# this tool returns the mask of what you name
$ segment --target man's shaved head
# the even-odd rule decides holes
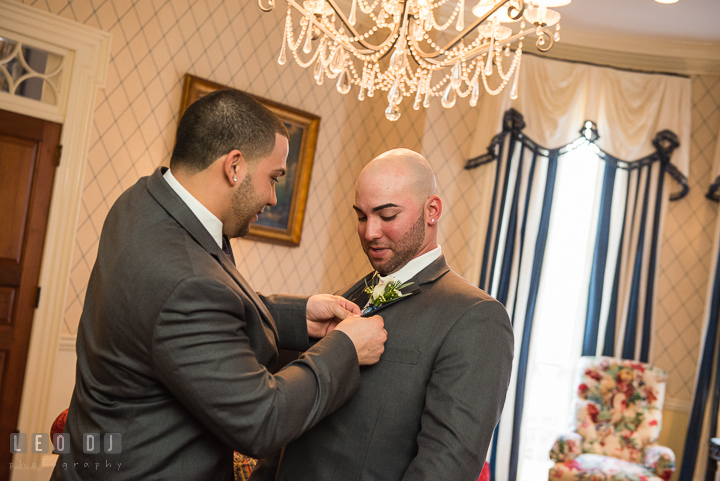
[[[438,196],[435,176],[428,162],[422,155],[407,149],[394,149],[380,155],[367,164],[360,174],[356,183],[355,203],[354,208],[358,216],[358,233],[364,250],[374,268],[382,275],[388,275],[403,267],[408,261],[437,247],[437,223],[442,210],[442,204]]]
[[[408,192],[415,194],[416,199],[423,202],[432,195],[437,195],[437,187],[434,173],[428,161],[420,154],[409,149],[397,148],[386,152],[378,156],[366,165],[358,179],[357,183],[377,176],[381,177],[392,178],[403,183]]]

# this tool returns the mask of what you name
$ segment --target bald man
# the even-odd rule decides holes
[[[443,210],[433,171],[425,158],[409,149],[395,149],[380,155],[365,167],[357,180],[354,208],[357,214],[359,239],[374,271],[339,293],[369,313],[382,315],[388,335],[384,353],[376,365],[361,368],[362,381],[359,394],[284,449],[277,474],[269,460],[262,460],[251,480],[314,481],[376,480],[389,481],[476,481],[482,469],[494,428],[499,420],[510,377],[513,353],[513,333],[506,311],[500,303],[459,276],[449,268],[437,242],[438,225]],[[391,281],[406,285],[399,298],[383,304],[377,299],[374,303],[365,292],[366,284]]]

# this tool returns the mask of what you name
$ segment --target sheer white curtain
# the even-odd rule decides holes
[[[548,450],[560,432],[566,431],[569,421],[569,408],[574,387],[574,365],[581,352],[587,293],[587,282],[590,272],[597,216],[590,213],[596,213],[601,187],[603,164],[588,145],[569,153],[559,162],[556,186],[534,323],[534,332],[531,340],[525,408],[519,448],[520,453],[518,479],[525,481],[547,481],[548,471],[553,464],[548,457]]]
[[[494,193],[491,205],[479,207],[489,227],[483,251],[480,285],[506,304],[514,325],[516,343],[513,376],[493,448],[493,479],[502,481],[542,479],[529,474],[544,470],[554,428],[558,433],[567,427],[573,384],[572,367],[583,350],[591,273],[597,261],[596,239],[603,218],[606,228],[602,235],[603,257],[605,288],[600,290],[600,318],[607,318],[610,311],[620,313],[608,336],[615,355],[638,356],[644,318],[651,323],[654,294],[651,280],[658,255],[657,231],[661,228],[669,189],[662,179],[666,163],[658,161],[635,165],[615,162],[610,175],[590,147],[570,153],[556,150],[577,140],[586,120],[593,121],[600,136],[595,145],[614,158],[630,161],[647,157],[656,150],[652,140],[663,130],[673,131],[680,141],[668,169],[679,179],[687,177],[690,137],[690,79],[673,76],[635,73],[588,65],[523,56],[518,100],[511,100],[507,91],[496,97],[484,96],[478,106],[480,114],[472,152],[478,158],[487,151],[495,161],[482,168],[496,169],[485,187]],[[518,110],[525,125],[520,135],[492,139],[503,129],[503,114],[510,108]],[[597,326],[595,352],[603,353],[606,322]],[[628,315],[629,310],[642,311],[646,305],[650,312]],[[603,202],[603,196],[609,196],[613,202]]]

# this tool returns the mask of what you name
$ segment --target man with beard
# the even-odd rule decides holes
[[[478,481],[492,435],[500,416],[510,378],[513,353],[513,332],[503,305],[450,270],[437,242],[438,222],[443,211],[432,168],[420,154],[401,148],[381,154],[364,168],[357,180],[354,209],[357,214],[359,239],[374,271],[340,293],[369,312],[382,314],[389,337],[379,363],[361,368],[362,384],[358,394],[283,450],[278,474],[270,459],[261,461],[250,479],[293,481],[358,480],[409,481],[427,480]]]
[[[381,318],[361,319],[358,307],[340,297],[321,295],[309,297],[257,295],[235,267],[227,238],[245,235],[264,207],[276,204],[275,183],[285,173],[288,142],[285,126],[266,108],[239,90],[213,92],[191,105],[181,119],[169,169],[161,168],[123,193],[111,209],[103,227],[96,262],[90,278],[78,333],[76,382],[65,429],[70,434],[69,449],[59,457],[52,479],[177,480],[233,480],[233,449],[255,458],[274,452],[343,404],[359,389],[359,366],[378,362],[386,336]],[[272,375],[280,348],[307,351],[296,361]],[[308,337],[322,338],[310,349]]]

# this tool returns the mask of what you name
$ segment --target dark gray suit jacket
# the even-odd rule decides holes
[[[258,297],[200,222],[163,179],[161,168],[123,193],[111,209],[103,227],[96,262],[91,275],[77,337],[77,374],[66,430],[71,436],[71,453],[60,456],[52,479],[173,480],[232,480],[232,451],[236,450],[256,458],[278,450],[342,404],[358,390],[360,378],[356,352],[350,339],[342,332],[333,332],[276,375],[270,374],[278,359],[278,348],[302,350],[309,348],[305,318],[306,298],[284,296]],[[118,454],[83,454],[82,433],[121,433],[123,451]]]
[[[280,481],[419,481],[476,481],[483,465],[494,428],[499,420],[510,378],[513,353],[513,334],[507,313],[501,304],[450,270],[443,255],[418,274],[404,291],[409,295],[372,312],[383,317],[389,335],[379,364],[361,368],[362,383],[359,394],[285,448],[277,477]],[[369,275],[341,293],[363,307],[368,298],[362,292]],[[273,479],[266,464],[259,467],[253,479]]]

